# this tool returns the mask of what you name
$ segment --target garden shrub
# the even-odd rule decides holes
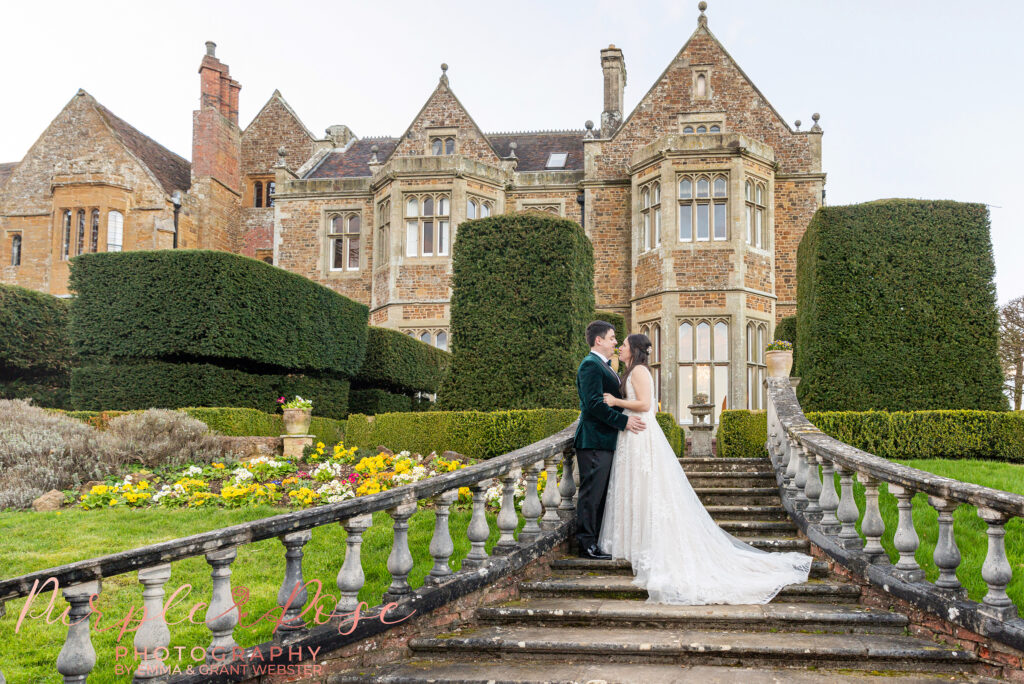
[[[407,394],[417,392],[436,393],[451,361],[451,354],[400,332],[378,327],[368,327],[366,353],[361,369],[352,384],[360,389],[372,388]]]
[[[621,314],[609,311],[595,311],[594,320],[602,320],[611,324],[615,327],[616,339],[621,343],[625,340],[628,335],[628,331],[626,324],[625,317]]]
[[[683,435],[683,430],[677,423],[673,415],[667,412],[657,412],[656,419],[660,427],[677,455],[683,455],[683,446],[685,442]]]
[[[88,481],[102,479],[115,471],[115,465],[107,455],[101,434],[96,429],[63,414],[33,406],[24,400],[0,400],[0,508],[28,508],[36,498],[48,491],[75,488]]]
[[[380,413],[407,412],[414,410],[414,398],[408,395],[392,393],[381,389],[353,389],[350,393],[349,407],[350,413],[356,414],[373,415]]]
[[[142,412],[122,415],[111,420],[105,434],[108,457],[120,466],[129,463],[137,463],[149,468],[168,466],[179,466],[191,463],[209,464],[221,457],[222,452],[220,439],[209,432],[205,423],[182,412],[163,409],[152,409]]]
[[[821,208],[815,213],[799,246],[797,262],[797,328],[798,370],[802,380],[796,391],[805,410],[909,410],[954,409],[1006,410],[998,355],[998,320],[988,213],[985,205],[944,201],[888,200],[858,205]]]
[[[582,228],[570,220],[534,213],[500,215],[461,223],[454,247],[451,310],[452,368],[439,393],[438,407],[448,410],[485,410],[577,407],[578,399],[574,383],[576,370],[587,349],[585,327],[594,318],[593,249]]]
[[[0,393],[0,398],[16,398],[31,399],[39,406],[62,408],[69,407],[69,373],[74,361],[74,355],[68,332],[68,305],[66,300],[13,285],[0,285]]]
[[[727,410],[721,413],[720,424],[717,433],[717,453],[718,457],[739,458],[753,458],[766,456],[765,444],[767,440],[767,423],[765,411]]]
[[[416,413],[389,413],[372,416],[354,414],[349,417],[346,432],[346,444],[374,452],[379,444],[395,451],[405,450],[426,455],[435,450],[439,455],[448,449],[473,458],[489,458],[506,453],[541,440],[570,425],[579,415],[579,410],[553,409],[535,409],[488,412],[468,411],[464,412],[436,411]]]

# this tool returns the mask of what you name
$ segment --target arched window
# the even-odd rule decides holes
[[[377,254],[374,259],[377,267],[388,265],[391,242],[390,239],[390,227],[391,205],[390,199],[386,199],[378,205],[378,233],[379,237]]]
[[[747,243],[759,249],[769,249],[768,228],[766,214],[767,189],[764,183],[747,180],[745,186]]]
[[[256,181],[253,186],[254,206],[258,208],[263,206],[263,183],[260,181]]]
[[[124,218],[122,213],[118,211],[108,211],[107,242],[107,252],[118,252],[122,250],[123,242],[123,226]]]
[[[490,202],[482,202],[480,206],[480,214],[481,218],[490,217],[492,212],[492,206]]]
[[[72,212],[69,210],[64,210],[62,216],[62,237],[61,260],[66,260],[70,257],[71,234],[71,230]]]
[[[439,331],[436,336],[436,347],[443,350],[448,351],[448,335],[446,331]]]
[[[685,134],[693,134],[695,129],[691,126],[685,126],[683,130],[684,135]]]
[[[747,408],[751,410],[762,410],[766,408],[766,389],[763,384],[766,376],[765,351],[767,340],[767,326],[763,323],[749,322],[746,329],[747,365]]]
[[[660,324],[655,323],[650,326],[648,334],[651,344],[651,352],[649,360],[649,364],[651,369],[654,385],[654,396],[659,403],[659,410],[661,399],[661,357],[662,353],[661,346],[661,331]]]
[[[99,229],[100,213],[98,209],[93,209],[91,213],[90,249],[89,250],[94,253],[98,251]]]
[[[728,239],[728,178],[722,174],[711,179],[705,176],[694,178],[687,176],[679,178],[679,241],[724,241]]]
[[[431,344],[431,335],[429,331],[424,331],[419,335],[419,340],[427,344]]]
[[[696,133],[701,134],[703,134],[707,132],[707,128],[703,125],[697,126]]]
[[[455,142],[453,137],[449,137],[445,139],[445,154],[450,155],[454,154],[454,150]]]
[[[268,181],[266,185],[266,207],[274,207],[274,194],[276,185],[274,181]]]
[[[706,75],[702,73],[697,75],[696,82],[696,86],[695,88],[697,97],[706,97],[707,91]],[[698,132],[701,132],[698,128]]]
[[[687,320],[681,321],[678,328],[679,340],[678,346],[679,388],[677,416],[682,417],[681,423],[692,423],[692,415],[689,408],[698,393],[707,393],[710,403],[714,406],[713,423],[717,425],[724,401],[728,409],[730,348],[729,341],[729,325],[727,320]]]
[[[84,208],[77,211],[77,227],[76,254],[82,254],[85,248],[86,226],[86,214]]]
[[[443,154],[443,140],[440,138],[433,138],[431,142],[431,150],[433,155],[439,156]]]
[[[406,257],[428,256],[448,256],[450,247],[450,200],[449,195],[425,195],[408,198],[406,202]]]
[[[477,204],[475,200],[469,199],[467,202],[467,219],[471,220],[477,218]]]
[[[361,220],[360,214],[353,212],[329,216],[330,267],[331,271],[359,271]]]
[[[661,241],[661,211],[660,200],[661,196],[660,183],[656,181],[641,187],[641,242],[643,251],[658,247]]]
[[[711,125],[709,128],[709,132],[712,133],[720,133],[721,131],[720,126],[716,125]]]
[[[21,262],[22,240],[21,234],[13,234],[11,241],[11,266],[20,266]]]
[[[679,180],[679,241],[691,241],[693,238],[693,186],[692,182],[689,178],[685,177]]]

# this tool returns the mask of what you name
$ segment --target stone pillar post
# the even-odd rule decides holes
[[[709,402],[707,394],[703,393],[698,393],[695,398],[696,403],[688,406],[692,416],[692,423],[690,427],[691,439],[691,448],[688,457],[693,458],[704,458],[712,456],[712,434],[714,427],[710,422],[710,417],[714,408]]]

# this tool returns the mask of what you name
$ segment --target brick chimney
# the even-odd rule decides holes
[[[622,51],[613,45],[601,50],[601,60],[604,77],[604,110],[601,117],[601,136],[606,138],[616,131],[623,121],[623,110],[624,88],[626,84],[626,70]]]
[[[209,40],[206,44],[206,51],[199,68],[201,92],[199,109],[193,113],[193,140],[192,173],[194,179],[207,176],[212,177],[229,188],[236,190],[241,190],[240,167],[240,130],[238,126],[239,92],[242,86],[230,77],[229,68],[215,56],[216,44]]]

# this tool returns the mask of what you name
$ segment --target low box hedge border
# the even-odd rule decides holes
[[[349,406],[350,413],[367,415],[374,415],[382,413],[403,412],[409,412],[414,410],[414,398],[408,395],[395,393],[380,389],[354,389],[350,391]]]
[[[671,445],[674,452],[677,456],[682,456],[685,442],[683,430],[677,423],[673,415],[668,412],[657,412],[656,419],[660,427]]]

